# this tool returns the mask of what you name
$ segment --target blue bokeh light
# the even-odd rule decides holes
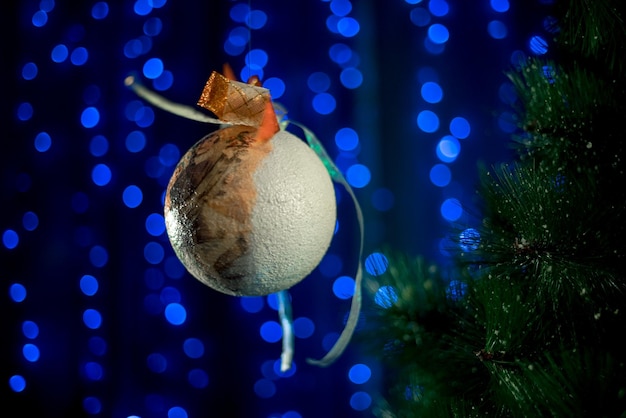
[[[510,6],[508,0],[490,0],[490,5],[493,10],[497,12],[503,13],[508,11]]]
[[[178,303],[182,301],[182,296],[179,290],[174,287],[170,286],[165,286],[161,291],[159,295],[161,302],[165,305],[172,303]]]
[[[152,213],[146,218],[145,225],[146,230],[150,235],[154,236],[158,236],[162,235],[165,231],[165,223],[163,215],[159,213]]]
[[[350,406],[354,409],[358,411],[363,411],[369,408],[372,402],[372,397],[366,392],[360,391],[353,394],[350,399]]]
[[[190,384],[192,386],[195,388],[200,389],[207,387],[209,383],[209,379],[208,375],[205,371],[201,369],[196,368],[189,371],[187,377]]]
[[[351,17],[343,17],[337,21],[337,31],[345,37],[352,37],[358,34],[360,30],[360,26],[359,22],[355,19]]]
[[[428,110],[424,110],[418,113],[417,120],[417,124],[419,128],[423,131],[427,133],[432,133],[437,131],[439,127],[439,118],[435,112]]]
[[[95,309],[89,308],[83,312],[83,321],[86,327],[90,329],[97,329],[101,326],[102,322],[102,317],[99,311]]]
[[[380,287],[376,292],[374,298],[374,302],[379,306],[383,308],[387,309],[397,302],[398,298],[397,292],[396,292],[395,288],[391,286],[386,285]]]
[[[354,364],[350,369],[348,373],[348,377],[350,381],[356,384],[363,384],[369,381],[371,377],[371,369],[367,365],[363,364]]]
[[[88,60],[89,54],[87,49],[83,47],[77,47],[77,48],[73,50],[70,56],[70,59],[71,63],[77,66],[81,66],[85,64]]]
[[[331,60],[340,65],[348,63],[352,59],[353,53],[351,48],[345,44],[341,43],[337,43],[332,45],[329,49],[329,56]]]
[[[138,186],[134,185],[128,185],[124,190],[122,196],[123,201],[126,206],[130,208],[134,208],[138,207],[141,203],[143,199],[143,194],[141,190]]]
[[[262,324],[260,328],[260,334],[263,340],[267,342],[274,343],[279,341],[282,337],[282,330],[281,325],[274,321],[267,321]]]
[[[88,296],[92,296],[96,294],[98,290],[99,286],[98,280],[94,276],[90,275],[83,275],[80,280],[79,285],[81,290],[84,294]]]
[[[173,85],[174,79],[173,73],[168,70],[164,70],[157,78],[153,80],[153,85],[155,90],[162,91],[169,89]]]
[[[327,91],[331,83],[330,78],[327,73],[321,72],[315,72],[310,74],[307,80],[307,85],[313,92],[317,93],[321,93]]]
[[[187,338],[183,344],[183,350],[186,355],[190,358],[196,359],[201,357],[204,355],[205,349],[204,345],[200,339],[196,338]]]
[[[357,88],[361,86],[363,82],[363,76],[360,70],[356,68],[352,67],[347,68],[343,69],[340,75],[340,80],[343,86],[349,89],[353,89]]]
[[[254,383],[254,391],[257,396],[265,399],[270,398],[275,395],[276,391],[276,386],[272,380],[266,379],[261,379]]]
[[[348,0],[332,0],[330,3],[330,10],[336,15],[342,17],[348,15],[352,10],[352,3]]]
[[[537,35],[530,37],[529,43],[529,47],[532,52],[537,55],[543,55],[547,53],[548,49],[548,43],[542,36]]]
[[[159,77],[162,73],[164,69],[164,65],[162,60],[158,58],[150,58],[144,63],[142,72],[145,77],[149,79],[155,79]]]
[[[26,387],[26,381],[24,377],[20,375],[12,375],[9,379],[9,385],[11,389],[13,391],[18,393],[24,391]]]
[[[446,0],[430,0],[428,4],[429,11],[433,16],[442,17],[449,13],[449,6]]]
[[[342,151],[353,151],[358,147],[359,143],[359,137],[357,133],[354,129],[347,127],[338,130],[335,135],[335,142],[338,148]]]
[[[87,378],[94,381],[101,381],[104,375],[104,370],[100,363],[96,362],[86,362],[83,368],[84,373]]]
[[[97,20],[101,20],[106,18],[107,17],[109,12],[109,8],[108,3],[104,1],[101,1],[96,3],[92,6],[91,13],[92,17]]]
[[[43,27],[48,21],[48,14],[43,10],[37,10],[33,15],[31,21],[34,27]]]
[[[16,231],[11,229],[8,229],[3,232],[2,239],[3,245],[8,249],[15,249],[19,243],[19,236]]]
[[[68,56],[69,52],[67,47],[63,44],[60,44],[55,46],[52,50],[51,54],[51,58],[53,62],[60,63],[66,60]]]
[[[37,77],[38,73],[38,68],[36,64],[32,62],[27,62],[22,68],[22,77],[26,80],[32,80]]]
[[[105,164],[101,163],[94,166],[92,170],[91,176],[92,180],[96,185],[101,186],[106,186],[111,181],[112,177],[112,173],[110,168]]]
[[[38,325],[34,322],[29,320],[25,320],[22,324],[22,332],[26,338],[30,339],[34,339],[38,337],[39,333],[39,329]]]
[[[270,90],[270,94],[272,99],[276,99],[281,98],[285,91],[286,86],[283,80],[279,78],[275,77],[271,77],[264,80],[263,85],[266,88]]]
[[[90,262],[96,267],[104,267],[108,262],[108,256],[109,258],[108,252],[105,248],[99,245],[95,245],[90,249],[89,256]]]
[[[346,179],[350,185],[356,188],[362,188],[368,185],[371,179],[371,173],[368,167],[362,164],[352,164],[346,171]]]
[[[437,157],[443,162],[449,163],[455,161],[460,153],[461,149],[461,145],[457,138],[449,135],[442,138],[437,144],[436,153]]]
[[[186,309],[182,305],[178,303],[169,303],[165,308],[165,318],[170,324],[178,326],[183,324],[186,321],[187,315]]]
[[[445,220],[453,222],[459,220],[463,213],[463,208],[459,200],[455,198],[448,198],[441,204],[440,211],[441,215]]]
[[[436,23],[431,25],[428,29],[428,37],[433,43],[437,44],[441,44],[446,43],[449,39],[450,34],[446,26],[440,23]]]
[[[92,156],[99,157],[104,156],[108,151],[109,147],[109,143],[106,137],[102,135],[96,135],[91,139],[89,149],[90,147],[90,152]]]
[[[83,403],[83,409],[89,414],[94,414],[92,415],[98,414],[100,413],[102,408],[102,403],[97,397],[91,396],[84,398]]]
[[[32,118],[34,111],[34,110],[31,104],[27,102],[24,102],[19,104],[16,114],[18,119],[22,121],[26,121]]]
[[[26,289],[22,284],[18,283],[13,283],[9,288],[9,295],[11,299],[15,302],[19,303],[24,301],[27,295],[27,291]]]
[[[241,297],[240,300],[241,307],[248,313],[258,313],[263,309],[265,305],[263,297],[257,296],[252,297]]]
[[[480,244],[481,238],[479,231],[474,228],[467,228],[459,234],[459,245],[461,249],[465,252],[469,252],[474,251],[478,249]]]
[[[508,31],[507,26],[502,22],[498,20],[493,20],[488,23],[487,29],[490,36],[495,39],[503,39],[507,37]]]
[[[99,123],[100,119],[100,113],[98,109],[94,107],[86,107],[81,114],[81,124],[86,128],[93,128]]]
[[[88,344],[89,351],[93,354],[97,356],[103,356],[107,351],[107,344],[105,340],[101,337],[97,336],[89,337]]]
[[[333,95],[329,93],[320,93],[315,95],[312,101],[312,105],[314,110],[318,113],[324,115],[330,114],[335,110],[336,106],[336,101]]]
[[[332,290],[335,296],[340,299],[349,299],[353,296],[355,289],[355,281],[352,277],[346,276],[341,276],[334,280],[332,287]]]
[[[450,132],[454,137],[461,139],[465,139],[470,135],[471,129],[469,122],[465,118],[461,117],[454,117],[451,121],[449,126]]]
[[[147,262],[154,265],[159,264],[163,260],[164,256],[164,251],[163,247],[160,243],[154,242],[148,242],[144,247],[144,257]]]
[[[181,154],[179,148],[174,144],[164,144],[159,151],[159,160],[163,165],[167,167],[171,167],[177,164],[180,158]]]
[[[314,322],[310,319],[306,317],[300,317],[293,320],[294,333],[297,338],[306,339],[313,335],[315,330],[315,326]]]
[[[418,7],[410,11],[410,19],[413,24],[419,27],[425,27],[430,23],[431,19],[431,14],[425,9],[421,7]]]
[[[152,372],[157,373],[164,373],[167,368],[168,363],[166,357],[159,353],[152,353],[147,356],[146,361],[148,367]]]
[[[435,164],[431,169],[429,175],[430,180],[434,185],[439,187],[443,187],[447,186],[450,182],[452,177],[450,169],[444,164]]]
[[[375,276],[379,276],[383,274],[387,271],[389,264],[388,258],[383,254],[379,252],[373,252],[367,256],[364,263],[365,269],[370,275]]]
[[[423,84],[421,90],[421,95],[424,100],[429,103],[438,103],[442,100],[443,96],[443,91],[439,84],[430,81]]]
[[[249,28],[254,30],[260,29],[266,25],[268,17],[266,13],[260,10],[251,10],[248,14],[246,19],[246,23]]]
[[[154,37],[161,33],[163,25],[161,19],[157,17],[151,17],[144,23],[143,27],[143,31],[145,35]]]
[[[35,149],[40,152],[45,152],[49,150],[52,144],[52,140],[50,136],[47,132],[41,132],[36,135],[34,142]]]

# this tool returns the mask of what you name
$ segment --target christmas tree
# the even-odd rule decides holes
[[[375,279],[387,291],[374,314],[372,331],[361,333],[387,365],[389,389],[377,409],[380,417],[514,416],[603,417],[626,416],[626,342],[624,336],[626,308],[625,253],[624,130],[621,124],[626,113],[625,68],[626,15],[623,1],[562,0],[553,5],[553,38],[549,56],[530,59],[507,74],[517,90],[516,112],[519,131],[510,139],[516,151],[514,161],[479,169],[482,180],[476,191],[482,203],[481,219],[469,229],[467,224],[454,231],[456,262],[451,271],[405,255],[390,253],[388,270]]]

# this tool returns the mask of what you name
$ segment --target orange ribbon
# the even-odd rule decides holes
[[[233,80],[232,70],[225,66],[225,73],[230,79],[214,71],[210,76],[204,88],[197,104],[213,113],[224,123],[249,126],[258,129],[254,139],[263,141],[268,140],[277,133],[280,129],[268,89],[261,87],[258,78],[252,77],[247,84]]]

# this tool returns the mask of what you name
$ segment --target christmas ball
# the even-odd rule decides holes
[[[334,189],[330,176],[320,159],[302,140],[285,131],[280,131],[268,140],[255,139],[255,129],[248,126],[231,126],[216,131],[199,141],[182,157],[173,174],[167,188],[164,211],[167,233],[175,252],[188,271],[198,280],[216,290],[230,295],[243,296],[265,295],[292,287],[307,276],[319,263],[331,242],[336,222],[336,205]]]

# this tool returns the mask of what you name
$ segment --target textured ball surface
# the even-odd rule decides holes
[[[287,132],[281,131],[268,141],[253,141],[254,129],[242,126],[233,126],[219,130],[196,143],[181,159],[169,183],[166,196],[165,213],[167,232],[175,252],[190,273],[200,281],[220,292],[232,295],[264,295],[291,287],[303,279],[319,264],[331,241],[336,223],[336,204],[333,184],[323,164],[316,155],[302,140]]]

